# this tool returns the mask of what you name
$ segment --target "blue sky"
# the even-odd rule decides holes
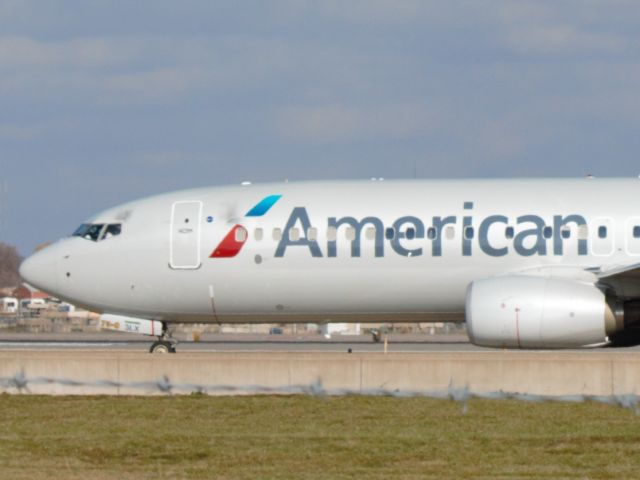
[[[605,176],[637,176],[640,172],[640,5],[634,1],[429,1],[425,0],[309,1],[56,1],[0,0],[0,240],[16,245],[25,256],[38,244],[65,236],[92,213],[127,200],[174,189],[229,183],[328,178],[417,177]]]

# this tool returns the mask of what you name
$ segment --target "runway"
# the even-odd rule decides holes
[[[179,342],[177,346],[178,352],[306,352],[338,352],[353,353],[362,352],[373,353],[386,351],[384,342],[373,342],[371,336],[335,336],[329,340],[320,335],[308,336],[237,334],[207,334],[198,342],[176,335]],[[23,333],[0,333],[0,351],[21,350],[51,351],[62,350],[146,351],[153,342],[153,338],[134,335],[114,333],[72,333],[68,334],[50,333],[27,334]],[[452,352],[475,351],[484,351],[485,349],[473,346],[464,335],[442,335],[438,336],[408,335],[390,335],[387,340],[387,352],[432,352],[447,351]]]
[[[385,353],[384,342],[374,343],[370,336],[335,336],[330,339],[319,336],[267,335],[243,334],[207,334],[198,342],[178,336],[177,352],[276,352]],[[127,334],[111,333],[2,333],[0,337],[0,351],[60,351],[73,350],[128,352],[146,352],[153,342],[153,338]],[[389,335],[386,349],[387,353],[409,353],[494,352],[502,350],[473,346],[463,334],[430,336],[413,334],[395,334]],[[636,347],[583,349],[565,351],[596,353],[640,353],[640,345]]]

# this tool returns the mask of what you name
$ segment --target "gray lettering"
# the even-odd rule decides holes
[[[587,223],[583,216],[574,214],[566,217],[559,215],[554,216],[554,235],[553,239],[554,245],[554,255],[563,255],[563,248],[562,227],[570,223],[575,223],[578,227],[578,231],[581,226],[585,226]],[[578,237],[578,255],[587,255],[587,239]]]
[[[422,248],[408,249],[401,245],[401,240],[409,238],[406,233],[406,228],[404,232],[402,229],[403,225],[409,225],[413,228],[414,232],[411,238],[424,238],[425,234],[425,228],[423,223],[419,218],[411,216],[406,216],[400,218],[394,222],[393,227],[396,232],[395,236],[391,241],[391,246],[396,253],[400,255],[409,257],[420,256],[424,253]]]
[[[275,257],[283,257],[287,247],[294,246],[303,246],[308,247],[311,253],[312,257],[321,257],[323,256],[317,241],[307,239],[307,233],[311,225],[306,209],[303,207],[296,207],[289,218],[283,232],[283,235],[276,249]],[[292,241],[290,238],[290,230],[296,226],[299,221],[302,232],[302,236],[298,240]]]
[[[493,215],[484,219],[480,225],[478,234],[480,249],[486,254],[495,257],[504,256],[508,254],[508,247],[496,248],[491,245],[488,238],[490,229],[491,226],[496,223],[501,223],[508,224],[508,217],[501,215]]]
[[[328,226],[338,228],[342,225],[350,225],[355,231],[355,236],[351,243],[351,257],[361,257],[361,239],[362,231],[365,225],[369,224],[373,225],[375,232],[375,257],[384,257],[384,226],[381,220],[376,217],[367,217],[359,222],[354,217],[345,217],[338,219],[332,217],[328,219]],[[328,241],[328,257],[337,257],[337,239]]]
[[[442,256],[442,235],[445,225],[450,224],[455,224],[457,220],[455,216],[448,216],[443,219],[442,217],[433,217],[433,227],[435,230],[435,237],[432,243],[432,256]]]
[[[524,256],[532,256],[537,254],[543,256],[547,254],[546,241],[543,236],[543,230],[545,226],[545,222],[541,217],[534,215],[525,215],[517,218],[517,224],[528,223],[534,223],[537,228],[528,229],[518,233],[515,237],[514,242],[514,248],[519,255]],[[525,247],[524,242],[529,237],[535,237],[535,244],[531,247]]]

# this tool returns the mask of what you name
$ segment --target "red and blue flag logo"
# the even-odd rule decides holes
[[[246,242],[248,237],[245,227],[237,223],[227,234],[211,254],[209,258],[231,258],[237,256]],[[263,199],[249,210],[244,217],[262,217],[279,201],[282,195],[270,195]]]

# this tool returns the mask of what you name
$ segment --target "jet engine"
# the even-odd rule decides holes
[[[630,309],[620,299],[610,298],[594,284],[568,279],[518,275],[482,279],[472,283],[467,290],[466,303],[466,321],[471,342],[480,346],[504,348],[575,348],[609,344],[610,336],[618,334],[625,329],[624,312]]]

